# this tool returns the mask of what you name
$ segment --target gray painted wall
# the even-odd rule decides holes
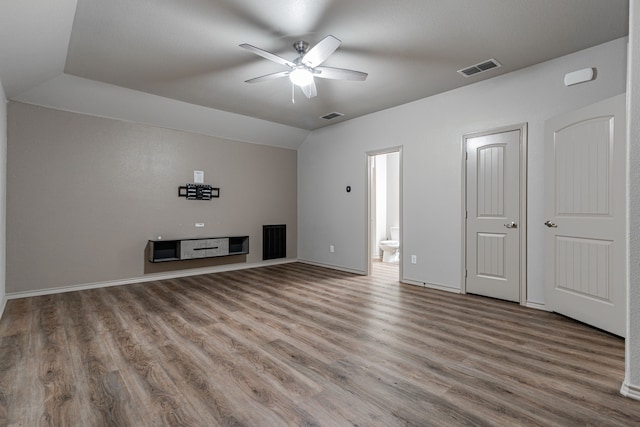
[[[0,317],[4,309],[6,290],[5,274],[6,268],[6,201],[6,174],[7,160],[6,156],[7,152],[7,103],[4,90],[0,80]]]
[[[544,303],[544,246],[542,225],[544,221],[544,166],[543,162],[544,122],[549,117],[625,92],[627,39],[619,39],[612,42],[446,93],[314,131],[298,150],[299,259],[361,272],[366,271],[366,205],[366,152],[403,144],[403,269],[404,279],[457,289],[461,288],[462,232],[462,136],[467,133],[486,130],[525,122],[529,122],[528,199],[528,268],[529,302]],[[563,83],[564,73],[595,66],[599,73],[595,81],[566,88]],[[409,264],[410,255],[417,255],[417,264]],[[345,185],[352,185],[352,193],[344,192]],[[332,165],[330,174],[320,165]],[[335,253],[329,253],[328,245],[334,245]]]
[[[296,241],[297,154],[295,150],[252,144],[110,119],[67,112],[12,101],[8,106],[7,261],[6,291],[13,293],[142,277],[146,274],[172,269],[203,267],[225,263],[252,263],[262,261],[262,225],[283,223],[288,225],[288,257],[297,257]],[[165,239],[218,236],[249,235],[251,252],[248,256],[152,265],[146,261],[146,243],[160,235]],[[189,201],[178,197],[178,186],[193,181],[193,170],[204,170],[205,183],[221,188],[221,198],[210,201]],[[195,222],[205,222],[205,228],[195,228]]]
[[[625,345],[626,357],[625,379],[622,389],[623,394],[628,395],[640,400],[640,214],[640,66],[640,5],[638,0],[632,0],[630,4],[629,66],[628,68],[629,76],[627,124],[628,132],[628,195],[629,259],[628,267],[629,275],[627,294],[627,329]]]

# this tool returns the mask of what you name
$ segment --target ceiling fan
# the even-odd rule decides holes
[[[292,84],[292,89],[299,86],[307,98],[317,97],[317,89],[313,77],[341,80],[364,81],[369,74],[363,72],[339,68],[320,66],[340,45],[341,41],[332,35],[328,35],[309,50],[309,44],[304,41],[296,41],[293,46],[300,56],[290,61],[275,54],[245,43],[239,46],[279,64],[287,66],[288,70],[274,73],[246,80],[246,83],[256,83],[288,76]]]

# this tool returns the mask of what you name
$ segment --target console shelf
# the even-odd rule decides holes
[[[235,236],[233,237],[217,237],[190,239],[172,240],[149,240],[149,261],[154,263],[161,262],[175,261],[204,258],[249,254],[249,236]]]

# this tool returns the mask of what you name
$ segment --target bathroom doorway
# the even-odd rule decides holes
[[[402,261],[402,154],[401,147],[393,147],[388,149],[367,153],[367,181],[368,185],[367,198],[367,253],[368,267],[367,274],[372,275],[383,275],[397,279],[401,279]]]

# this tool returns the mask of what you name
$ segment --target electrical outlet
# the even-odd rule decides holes
[[[198,228],[202,228],[206,225],[203,223],[195,223],[195,227]]]
[[[334,253],[335,251],[334,245],[330,245],[329,248],[330,253]]]
[[[417,264],[417,256],[415,255],[411,255],[411,263],[413,264]]]

